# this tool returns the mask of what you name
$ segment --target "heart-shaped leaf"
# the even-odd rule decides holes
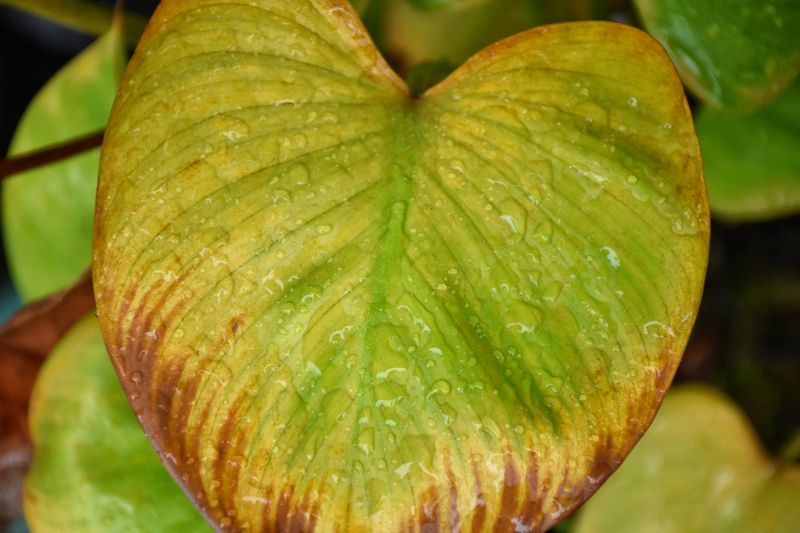
[[[681,85],[660,45],[638,30],[610,23],[584,23],[535,29],[486,49],[417,101],[385,64],[347,4],[328,1],[162,2],[130,65],[106,135],[97,203],[94,264],[99,316],[110,353],[141,421],[200,507],[222,528],[378,531],[400,528],[545,529],[580,503],[614,469],[647,426],[680,358],[699,301],[708,246],[708,216],[697,144]]]
[[[715,215],[728,220],[761,220],[794,213],[800,210],[800,80],[797,80],[774,102],[762,110],[749,115],[733,115],[705,108],[698,113],[696,125],[703,152],[703,158],[711,208]]]
[[[686,85],[705,102],[713,106],[737,109],[754,109],[770,103],[792,80],[800,70],[800,41],[797,37],[797,30],[800,26],[800,3],[795,0],[776,0],[767,2],[753,0],[636,0],[636,4],[645,26],[666,48],[675,62]]]
[[[800,509],[797,504],[800,487],[800,467],[778,466],[766,456],[745,416],[732,402],[713,389],[700,386],[685,386],[668,394],[653,424],[622,466],[581,510],[575,529],[576,533],[592,533],[600,531],[629,532],[733,532],[768,531],[772,533],[795,532],[800,522]]]
[[[15,285],[23,300],[30,301],[67,287],[90,266],[92,225],[99,154],[98,149],[62,161],[20,174],[3,182],[3,227],[7,258]],[[34,98],[24,115],[15,133],[10,152],[17,155],[102,129],[107,121],[124,64],[119,24],[115,24],[112,29],[60,70]]]
[[[34,531],[76,531],[85,532],[134,531],[169,532],[182,530],[195,532],[211,530],[166,471],[137,423],[106,353],[96,318],[90,315],[77,324],[55,349],[44,366],[35,386],[31,407],[30,422],[35,449],[34,459],[26,481],[25,496],[26,519]]]

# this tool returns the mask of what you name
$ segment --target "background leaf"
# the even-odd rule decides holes
[[[795,77],[800,69],[800,41],[797,37],[797,30],[800,26],[800,4],[795,0],[706,0],[699,2],[692,0],[635,0],[646,29],[664,45],[675,62],[687,87],[710,106],[744,110],[758,108],[772,101]]]
[[[45,364],[37,381],[32,400],[30,421],[35,450],[34,459],[26,481],[25,502],[26,519],[34,531],[79,531],[83,532],[136,531],[169,532],[182,530],[195,532],[211,530],[166,471],[136,421],[107,356],[96,318],[90,314],[79,322],[59,344]]]
[[[447,9],[459,10],[476,6],[489,0],[405,0],[409,3],[421,9],[431,10],[444,8]]]
[[[530,0],[489,0],[458,8],[446,7],[432,11],[424,10],[405,0],[383,0],[379,24],[380,43],[382,48],[402,72],[425,61],[446,61],[456,66],[484,47],[503,38],[534,26],[537,20]]]
[[[396,527],[546,529],[584,500],[617,465],[650,421],[679,360],[699,302],[708,245],[708,216],[697,143],[681,85],[662,47],[641,31],[611,23],[574,24],[536,29],[489,47],[416,101],[383,61],[348,6],[312,1],[216,2],[163,1],[129,68],[105,140],[98,197],[94,264],[100,323],[128,396],[170,468],[219,528],[385,530]]]
[[[24,301],[30,301],[66,287],[89,266],[91,258],[91,231],[99,155],[99,150],[93,150],[66,160],[17,175],[3,183],[3,227],[7,256],[14,283]],[[102,129],[106,124],[124,63],[119,24],[83,52],[54,76],[32,101],[21,121],[12,142],[10,153],[20,154]]]
[[[759,111],[746,115],[735,115],[703,108],[696,117],[697,134],[701,143],[710,203],[713,212],[718,218],[741,221],[764,220],[800,212],[800,80],[793,83],[776,101]]]
[[[0,6],[10,6],[59,23],[83,32],[95,35],[103,35],[111,25],[114,14],[114,8],[110,5],[105,5],[89,0],[0,0]],[[126,13],[123,31],[125,36],[124,41],[131,46],[135,45],[142,33],[147,23],[147,19],[134,13]]]
[[[58,341],[74,323],[94,307],[91,278],[85,274],[77,283],[67,291],[30,304],[19,311],[0,327],[0,527],[5,527],[7,522],[22,516],[22,480],[30,462],[32,451],[28,422],[28,409],[32,388],[42,362]]]
[[[621,467],[581,510],[575,529],[576,533],[604,531],[647,533],[694,532],[767,531],[776,533],[796,531],[800,520],[800,511],[796,504],[800,486],[800,468],[793,466],[778,467],[764,454],[748,421],[732,402],[713,389],[701,386],[683,386],[670,392],[651,427]]]

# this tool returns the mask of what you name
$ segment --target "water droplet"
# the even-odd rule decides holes
[[[428,396],[435,394],[440,394],[447,395],[452,391],[452,387],[449,381],[442,379],[434,382],[432,385]]]
[[[631,97],[628,99],[628,103],[631,107],[635,107],[634,108],[638,106],[638,99],[635,97]]]
[[[463,161],[456,159],[454,159],[450,161],[450,167],[455,171],[459,173],[464,174],[465,172],[465,165]]]
[[[544,291],[542,296],[544,300],[550,302],[554,302],[560,295],[563,289],[563,283],[559,281],[553,281],[547,285]]]
[[[605,246],[600,249],[605,252],[607,260],[613,269],[618,269],[620,266],[620,261],[618,255],[614,249],[608,246]]]
[[[581,116],[583,116],[586,122],[603,127],[607,126],[609,122],[609,113],[607,109],[594,102],[586,101],[575,106],[575,113]]]
[[[320,225],[316,227],[316,231],[318,235],[323,235],[328,234],[332,230],[332,226],[327,224],[325,225]]]
[[[510,320],[506,325],[507,329],[515,333],[521,334],[532,333],[539,327],[544,319],[544,314],[539,308],[521,300],[512,302],[507,306],[508,316]]]
[[[292,184],[299,186],[303,186],[307,185],[310,177],[310,172],[307,166],[303,164],[294,164],[286,171],[285,175]]]
[[[340,121],[339,120],[338,116],[332,113],[327,112],[322,114],[320,118],[322,122],[330,124],[336,124]]]
[[[637,177],[638,176],[632,175],[634,174],[629,174],[626,179],[627,182],[631,184],[635,184],[639,181]]]
[[[357,448],[366,455],[370,455],[373,451],[375,446],[375,442],[374,431],[371,427],[367,427],[360,432],[357,438]]]
[[[296,43],[289,46],[289,55],[292,57],[302,57],[307,54],[306,49],[300,44]]]
[[[534,232],[535,236],[542,241],[548,242],[552,239],[553,233],[553,225],[549,219],[546,219],[538,224]]]
[[[143,380],[143,375],[140,371],[135,371],[131,374],[130,378],[131,382],[136,385],[140,384]]]

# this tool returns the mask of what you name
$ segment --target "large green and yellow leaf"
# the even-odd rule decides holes
[[[800,509],[797,504],[800,487],[800,468],[793,466],[777,466],[763,451],[752,428],[742,412],[728,399],[715,390],[700,386],[684,386],[669,393],[653,424],[622,466],[579,512],[575,532],[582,533],[609,531],[624,533],[696,533],[768,531],[772,533],[794,533],[800,525]]]
[[[24,301],[30,301],[67,287],[90,266],[92,225],[99,158],[99,148],[59,162],[23,173],[3,182],[3,226],[6,254],[14,283]],[[18,155],[100,130],[107,122],[124,64],[124,54],[120,36],[120,24],[115,24],[112,29],[58,72],[34,98],[24,115],[13,138],[10,153]]]
[[[720,218],[731,220],[763,220],[800,212],[800,80],[797,80],[772,104],[752,114],[746,115],[732,115],[721,111],[702,109],[697,116],[697,133],[702,146],[704,166],[712,212]]]
[[[577,506],[615,468],[650,421],[679,360],[699,302],[708,247],[708,215],[697,144],[681,84],[660,46],[640,31],[607,22],[544,27],[495,44],[416,101],[386,65],[347,4],[330,1],[188,2],[162,1],[127,72],[104,143],[96,217],[94,271],[100,321],[113,360],[142,423],[199,506],[221,528],[381,531],[397,529],[543,530]]]
[[[31,402],[30,425],[35,448],[34,460],[26,480],[25,495],[26,520],[34,532],[66,531],[73,532],[147,531],[151,532],[206,531],[211,530],[164,468],[138,424],[107,356],[96,318],[91,314],[77,324],[53,351],[37,380]]]
[[[800,25],[800,3],[795,0],[702,0],[636,0],[636,4],[645,26],[668,50],[686,84],[698,97],[711,106],[742,110],[755,109],[772,101],[800,73],[800,41],[796,32]]]

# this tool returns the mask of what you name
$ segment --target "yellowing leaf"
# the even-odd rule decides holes
[[[768,531],[772,533],[795,532],[800,524],[800,510],[796,504],[800,489],[800,468],[788,466],[778,467],[766,456],[746,418],[732,402],[713,389],[699,386],[684,386],[668,394],[653,424],[622,466],[579,512],[575,532],[582,533],[604,531],[646,533],[695,533]]]
[[[57,346],[46,362],[37,380],[31,404],[30,423],[35,451],[25,490],[25,517],[33,531],[69,531],[80,532],[139,531],[162,532],[186,531],[197,532],[211,530],[166,471],[136,421],[107,356],[96,318],[90,314],[77,324]]]
[[[403,83],[389,70],[347,4],[327,1],[189,2],[163,1],[127,73],[104,143],[96,222],[94,270],[100,320],[112,358],[141,421],[199,505],[221,529],[386,531],[399,528],[485,530],[546,529],[585,499],[619,463],[650,420],[682,353],[700,297],[708,244],[708,216],[696,140],[681,85],[660,46],[638,30],[610,23],[576,24],[535,29],[486,49],[417,101],[410,98]]]
[[[91,230],[100,150],[93,150],[62,161],[20,174],[3,182],[3,226],[6,251],[13,280],[24,301],[30,301],[66,287],[89,267],[91,258]],[[24,153],[100,130],[105,126],[124,64],[118,24],[59,71],[33,99],[15,133],[10,152],[14,154]]]

